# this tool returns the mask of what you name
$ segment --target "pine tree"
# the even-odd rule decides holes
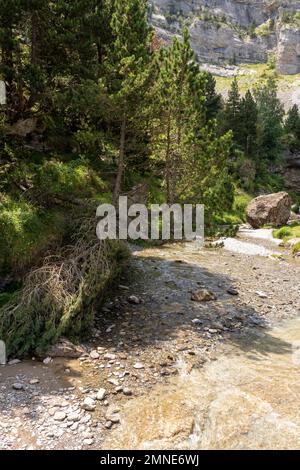
[[[298,134],[300,130],[300,118],[298,106],[295,104],[289,109],[285,122],[285,131],[291,133]]]
[[[117,173],[114,189],[113,200],[115,204],[120,194],[124,174],[126,155],[126,147],[128,136],[128,129],[133,125],[134,120],[138,120],[138,116],[145,93],[145,83],[150,55],[151,37],[151,30],[147,21],[147,2],[143,0],[113,0],[114,7],[110,25],[113,39],[108,52],[105,67],[107,78],[106,83],[111,102],[111,108],[114,118],[118,122],[119,134],[119,149]]]
[[[289,149],[293,152],[300,151],[300,116],[298,107],[299,106],[295,105],[289,109],[284,125],[284,129],[287,136],[287,141]]]
[[[283,106],[277,96],[277,86],[275,81],[273,78],[269,78],[268,80],[257,88],[254,93],[258,111],[258,147],[261,159],[276,159],[279,154],[282,147],[281,143],[281,139],[283,132],[283,123],[284,111]]]
[[[207,122],[211,120],[216,118],[222,107],[222,102],[221,95],[216,92],[216,81],[212,74],[208,72],[203,72],[204,77],[206,82],[205,85],[206,110],[206,118]]]
[[[229,130],[232,130],[235,141],[239,143],[240,137],[240,126],[241,122],[240,118],[241,106],[241,100],[238,83],[236,76],[232,82],[231,87],[228,94],[228,99],[221,117],[221,128],[223,133]]]
[[[206,91],[206,82],[205,75],[200,72],[190,45],[188,33],[186,29],[183,33],[183,40],[174,39],[171,47],[161,51],[158,63],[158,77],[154,87],[153,95],[156,99],[155,106],[155,115],[153,131],[153,153],[158,164],[163,163],[167,203],[177,202],[202,203],[206,205],[206,212],[207,220],[211,219],[216,212],[230,206],[232,193],[230,179],[227,172],[227,162],[231,140],[230,134],[222,138],[217,137],[216,130],[212,121],[207,124]]]
[[[257,133],[257,125],[258,113],[257,106],[253,97],[249,89],[243,98],[242,98],[240,106],[240,122],[238,140],[239,143],[247,156],[251,157],[255,156]]]
[[[164,161],[165,171],[166,197],[168,203],[174,202],[176,195],[176,186],[182,171],[182,163],[188,146],[187,141],[193,126],[201,128],[205,120],[205,81],[204,76],[200,73],[196,63],[194,53],[190,46],[188,31],[184,29],[183,40],[174,39],[171,48],[161,49],[157,62],[158,76],[153,90],[154,110],[154,125],[153,142],[154,152],[157,158]]]

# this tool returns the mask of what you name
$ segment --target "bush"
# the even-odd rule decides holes
[[[293,254],[295,254],[299,252],[300,252],[300,242],[299,242],[295,244],[293,248]]]
[[[61,236],[61,231],[62,221],[58,214],[47,212],[35,206],[24,200],[15,200],[8,196],[2,194],[0,197],[0,231],[1,235],[0,242],[0,273],[5,273],[11,271],[21,271],[29,264],[33,264],[35,259],[39,256],[40,252]]]
[[[124,261],[128,256],[128,251],[125,245],[115,241],[99,241],[95,235],[96,220],[92,219],[84,222],[77,231],[73,245],[56,256],[45,259],[43,266],[31,272],[25,277],[22,290],[15,293],[11,299],[0,308],[0,336],[6,343],[8,355],[21,355],[31,351],[42,350],[63,335],[75,340],[87,335],[93,324],[95,307],[103,297],[110,282],[119,273]]]

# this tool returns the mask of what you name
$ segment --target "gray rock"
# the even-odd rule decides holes
[[[24,385],[21,383],[14,383],[12,386],[13,389],[19,391],[24,390]]]
[[[292,203],[289,194],[284,192],[277,193],[259,196],[251,201],[246,210],[246,215],[248,223],[254,228],[260,228],[268,224],[277,227],[286,224],[290,216]]]

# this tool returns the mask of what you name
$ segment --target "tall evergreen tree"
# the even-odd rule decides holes
[[[241,100],[238,83],[236,76],[232,82],[231,87],[228,94],[228,99],[225,105],[225,107],[221,116],[221,128],[222,132],[229,131],[227,130],[232,130],[234,138],[238,143],[240,135],[240,126],[241,122],[240,120],[241,104]]]
[[[203,72],[206,81],[205,86],[206,109],[206,118],[207,122],[211,120],[216,118],[222,107],[222,102],[221,95],[216,92],[216,81],[212,74],[208,72]]]
[[[257,127],[258,113],[257,106],[253,97],[249,89],[243,98],[242,98],[240,106],[240,124],[239,128],[238,141],[247,156],[251,157],[255,156],[257,133]]]
[[[258,113],[258,147],[261,159],[275,159],[280,153],[282,147],[281,143],[281,139],[283,132],[283,123],[284,111],[283,106],[277,96],[277,86],[275,81],[273,78],[269,78],[266,82],[256,88],[255,95]]]
[[[284,125],[284,130],[287,135],[288,143],[289,148],[292,152],[300,150],[300,116],[298,106],[294,105],[289,109]]]
[[[113,199],[115,204],[120,194],[125,165],[128,130],[138,120],[145,91],[145,84],[150,55],[151,37],[152,33],[147,20],[147,0],[129,0],[125,2],[121,0],[114,0],[114,5],[111,23],[112,40],[105,64],[107,78],[106,83],[111,102],[111,107],[114,117],[118,121],[119,133],[119,150],[117,170]]]
[[[171,47],[161,51],[158,62],[158,74],[153,93],[156,108],[153,132],[153,153],[157,160],[163,163],[167,203],[181,202],[200,203],[205,204],[207,220],[218,211],[231,204],[230,179],[226,171],[230,136],[218,138],[212,121],[207,124],[206,103],[206,82],[205,75],[200,72],[190,45],[188,31],[184,30],[182,42],[175,38]]]

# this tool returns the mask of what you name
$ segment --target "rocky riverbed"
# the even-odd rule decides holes
[[[129,267],[119,286],[114,299],[106,304],[98,314],[90,342],[84,345],[79,358],[53,358],[13,361],[0,369],[0,449],[45,449],[153,448],[252,448],[256,441],[250,437],[243,440],[242,415],[237,415],[233,423],[229,408],[224,406],[223,419],[213,420],[210,429],[203,424],[212,403],[220,397],[216,392],[216,384],[232,387],[232,380],[238,387],[237,374],[230,357],[246,358],[240,365],[244,384],[248,370],[253,376],[250,350],[256,348],[267,360],[265,366],[269,372],[268,410],[273,406],[272,399],[285,401],[285,397],[272,392],[275,383],[276,359],[289,350],[289,335],[283,339],[272,339],[274,324],[299,316],[299,283],[300,261],[294,259],[267,236],[256,238],[253,234],[241,233],[238,241],[246,248],[237,250],[231,247],[200,248],[192,244],[177,244],[156,248],[136,249]],[[254,429],[263,413],[255,415],[253,409],[257,408],[257,401],[249,399],[251,404],[245,428]],[[229,396],[232,409],[244,400],[244,391]],[[254,244],[268,251],[265,256],[247,251],[247,244]],[[230,429],[235,438],[225,440],[226,429]],[[274,434],[275,445],[280,436],[279,432]],[[290,444],[287,440],[281,443],[288,448]],[[261,426],[267,433],[268,425]],[[297,441],[290,440],[291,448]]]

